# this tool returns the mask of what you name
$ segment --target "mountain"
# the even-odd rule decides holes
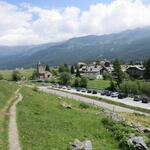
[[[125,61],[134,60],[142,60],[146,58],[150,57],[150,27],[146,27],[144,28],[139,28],[131,30],[123,31],[123,32],[106,35],[97,36],[95,35],[91,35],[83,37],[73,38],[69,40],[63,42],[55,43],[50,43],[38,45],[24,46],[6,47],[8,46],[0,46],[0,54],[1,52],[0,61],[0,68],[6,68],[27,67],[31,67],[35,66],[39,59],[42,63],[52,65],[59,65],[65,63],[71,64],[76,63],[79,61],[90,62],[88,61],[93,61],[99,58],[105,58],[110,59],[119,58]]]

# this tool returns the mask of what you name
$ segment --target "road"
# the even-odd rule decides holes
[[[97,105],[95,106],[99,106],[105,109],[108,109],[112,111],[119,112],[125,112],[132,113],[134,112],[142,114],[149,115],[149,114],[137,111],[123,107],[114,105],[113,104],[109,104],[104,102],[98,101],[91,98],[87,98],[82,96],[79,96],[74,94],[61,91],[47,88],[48,87],[39,87],[40,91],[42,91],[48,93],[54,94],[56,95],[65,97],[80,101],[87,103]]]

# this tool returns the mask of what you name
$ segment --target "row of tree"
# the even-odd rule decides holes
[[[120,86],[120,90],[125,93],[129,94],[140,95],[145,95],[150,96],[150,82],[138,81],[133,81],[129,80],[131,81],[126,81],[121,84]]]

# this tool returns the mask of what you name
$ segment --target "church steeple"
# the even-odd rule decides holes
[[[44,70],[42,66],[40,60],[37,65],[37,71],[38,73],[42,73]]]

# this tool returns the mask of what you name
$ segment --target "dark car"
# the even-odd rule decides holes
[[[88,89],[87,92],[88,93],[92,93],[92,90]]]
[[[101,92],[101,95],[105,95],[109,92],[106,90],[105,90]]]
[[[107,96],[111,96],[112,92],[111,91],[107,91],[105,95]]]
[[[145,96],[142,98],[142,103],[149,103],[150,102],[150,98]]]
[[[97,92],[98,91],[94,90],[93,89],[92,94],[97,94]]]
[[[127,98],[128,95],[124,93],[119,93],[118,98],[121,99]]]
[[[76,92],[77,90],[78,92],[82,89],[80,88],[76,88]]]
[[[142,98],[144,97],[137,95],[134,97],[134,101],[142,101]]]

